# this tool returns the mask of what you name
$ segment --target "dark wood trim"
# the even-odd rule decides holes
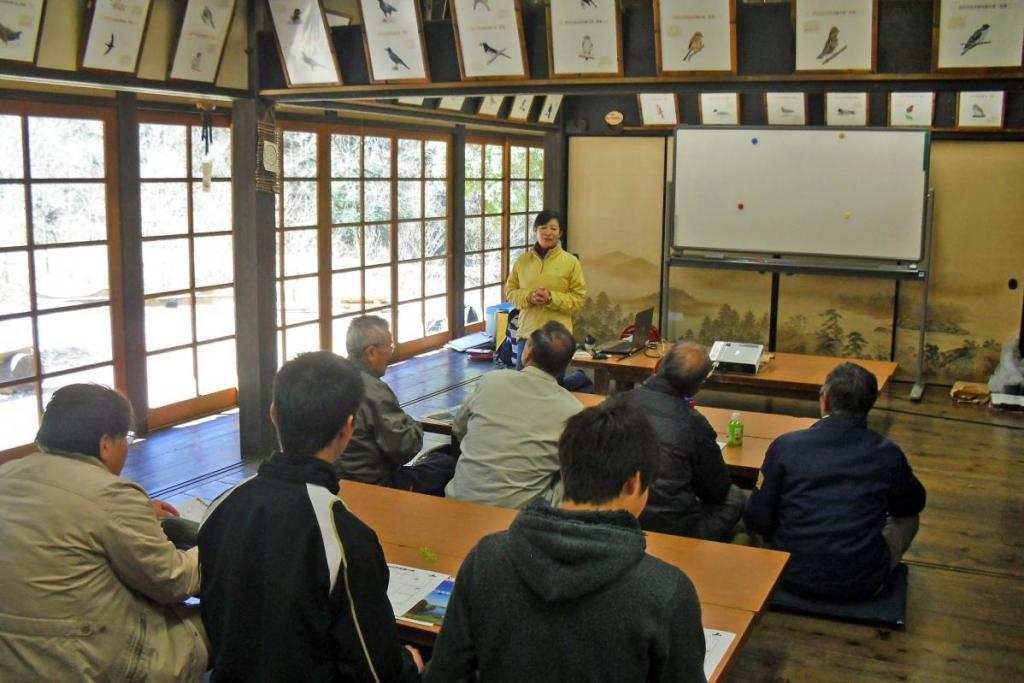
[[[119,249],[115,248],[114,238],[111,242],[112,260],[119,260],[122,312],[116,316],[121,324],[114,326],[122,332],[114,335],[115,356],[122,360],[115,365],[122,370],[119,380],[134,408],[136,420],[135,429],[140,435],[148,432],[148,387],[146,355],[142,246],[139,121],[136,94],[123,92],[117,94],[117,161],[118,214],[120,218]],[[113,286],[110,292],[114,300],[115,294]]]
[[[234,232],[235,297],[240,449],[243,458],[263,458],[277,448],[276,433],[268,417],[277,365],[275,242],[274,195],[257,192],[253,179],[256,173],[257,124],[267,109],[258,99],[238,103],[232,111],[232,183]]]
[[[450,164],[449,168],[450,186],[449,203],[452,225],[449,235],[449,254],[450,282],[449,303],[451,313],[449,327],[454,339],[465,335],[464,307],[465,269],[465,147],[467,139],[466,129],[462,126],[457,126],[452,139],[449,156]]]
[[[568,139],[563,133],[548,133],[544,139],[544,198],[545,208],[551,208],[558,211],[563,218],[564,227],[566,231],[563,240],[565,249],[569,250],[569,232],[571,224],[567,215],[568,199]],[[527,226],[529,230],[530,224],[528,216]]]
[[[651,92],[675,91],[680,86],[690,86],[694,90],[713,90],[730,91],[735,89],[750,90],[756,87],[765,90],[778,90],[785,84],[801,84],[822,90],[835,87],[836,83],[849,83],[852,89],[859,83],[897,84],[920,83],[936,90],[956,90],[962,82],[979,83],[989,81],[1010,82],[1024,77],[1024,68],[1010,72],[975,74],[945,73],[804,73],[732,76],[727,74],[661,77],[617,77],[549,79],[532,79],[514,83],[500,82],[484,84],[477,82],[410,85],[349,85],[344,88],[334,87],[268,89],[261,91],[260,95],[276,102],[317,102],[417,96],[438,97],[445,95],[519,94],[525,91],[535,94],[597,95],[615,93],[635,93],[640,86]]]

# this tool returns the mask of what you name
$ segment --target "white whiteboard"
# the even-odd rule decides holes
[[[804,255],[909,261],[921,261],[928,173],[930,135],[924,130],[851,129],[681,128],[675,134],[674,247],[710,251]]]

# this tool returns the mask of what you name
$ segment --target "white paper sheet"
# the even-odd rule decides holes
[[[451,578],[446,574],[419,569],[402,565],[389,563],[390,578],[387,593],[396,617],[403,615],[411,609],[420,601],[427,597],[440,583]]]
[[[205,514],[210,504],[210,501],[200,497],[194,497],[181,504],[175,506],[178,510],[181,517],[198,523],[202,522]]]
[[[704,669],[705,677],[710,680],[715,670],[725,655],[728,649],[735,638],[735,634],[730,632],[704,628],[704,632],[706,645],[706,651],[704,661]]]

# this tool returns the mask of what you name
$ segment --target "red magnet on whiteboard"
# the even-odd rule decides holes
[[[744,209],[744,205],[743,203],[739,203],[737,208],[739,209],[737,210],[742,210]]]

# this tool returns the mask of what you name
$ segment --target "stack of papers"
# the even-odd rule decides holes
[[[449,575],[396,564],[388,563],[390,578],[387,594],[396,618],[423,625],[440,627],[443,621],[455,580]]]

